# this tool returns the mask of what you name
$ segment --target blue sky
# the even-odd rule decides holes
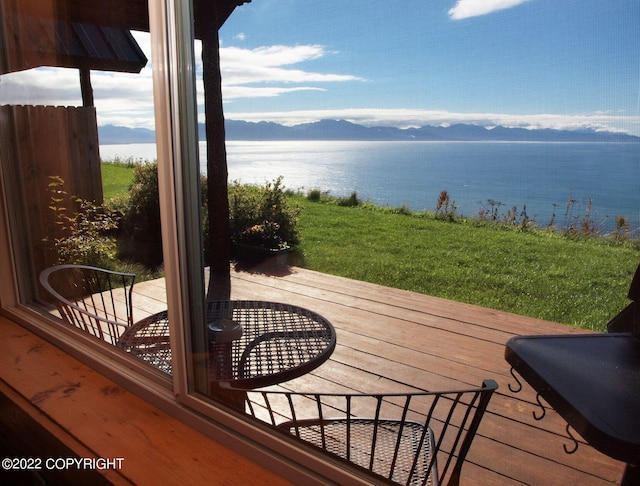
[[[234,119],[273,121],[289,125],[327,118],[343,119],[367,125],[411,126],[471,123],[489,127],[499,125],[533,128],[587,128],[619,130],[640,136],[640,2],[634,0],[406,0],[255,0],[236,9],[220,31],[225,116]],[[139,75],[92,72],[99,124],[153,127],[150,66]],[[62,104],[78,104],[77,71],[47,69],[8,75],[0,78],[0,103],[20,100]],[[144,50],[149,48],[147,35],[135,34]]]
[[[373,0],[340,1],[284,0],[256,0],[237,9],[221,31],[222,46],[258,54],[268,46],[281,46],[270,67],[282,69],[280,79],[235,85],[245,91],[236,99],[232,73],[228,73],[225,105],[228,118],[267,119],[292,123],[322,116],[346,118],[368,124],[386,121],[393,124],[452,123],[463,120],[488,125],[495,123],[529,126],[608,126],[640,134],[638,122],[640,87],[640,2],[621,0],[407,0],[400,2]],[[271,96],[260,96],[260,89],[282,89]],[[256,97],[249,95],[254,88]]]

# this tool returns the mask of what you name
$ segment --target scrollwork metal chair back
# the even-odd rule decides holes
[[[251,415],[284,431],[302,441],[313,445],[368,474],[397,484],[418,485],[458,484],[462,467],[492,395],[498,386],[494,380],[484,380],[482,387],[462,390],[397,394],[311,394],[268,391],[253,391],[248,394],[248,410]]]
[[[607,324],[607,328],[608,332],[631,332],[640,335],[640,264],[636,270],[634,275],[627,295],[631,302],[618,314],[611,319]]]
[[[65,264],[47,268],[40,273],[40,283],[55,299],[55,303],[61,318],[71,325],[76,327],[95,337],[115,345],[122,334],[133,322],[132,299],[132,291],[135,280],[135,274],[124,273],[83,265]]]

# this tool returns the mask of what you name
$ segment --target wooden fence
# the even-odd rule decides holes
[[[0,122],[5,138],[0,141],[3,169],[7,182],[6,186],[15,223],[20,227],[21,246],[28,246],[26,253],[19,249],[21,267],[28,266],[34,278],[41,270],[54,262],[45,242],[45,238],[54,236],[54,213],[51,209],[51,190],[49,185],[53,176],[64,180],[64,189],[68,194],[101,204],[103,197],[95,107],[69,107],[0,105]]]

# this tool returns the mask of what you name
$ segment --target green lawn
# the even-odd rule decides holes
[[[117,196],[126,194],[133,177],[133,167],[134,166],[122,163],[102,163],[101,168],[103,184],[104,198],[106,199],[110,199]]]
[[[626,296],[632,276],[640,260],[640,250],[637,243],[614,244],[593,238],[573,239],[541,231],[521,231],[471,222],[447,222],[424,216],[392,214],[361,207],[347,207],[309,202],[300,197],[296,201],[304,208],[299,219],[305,268],[375,283],[587,328],[603,330],[607,321],[628,303]]]

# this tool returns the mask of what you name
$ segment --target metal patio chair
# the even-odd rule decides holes
[[[494,380],[484,380],[482,387],[462,390],[395,394],[362,394],[300,393],[269,391],[249,391],[248,413],[307,443],[311,444],[367,473],[387,482],[410,485],[437,485],[441,484],[458,485],[462,466],[492,395],[498,386]]]
[[[607,324],[607,328],[608,332],[632,332],[636,334],[640,334],[640,264],[635,272],[627,295],[631,302],[618,314],[611,319]]]
[[[47,268],[40,273],[40,283],[55,299],[55,303],[62,319],[71,325],[115,346],[119,338],[128,327],[133,324],[132,305],[132,290],[135,279],[135,274],[124,273],[83,265],[65,264]]]

